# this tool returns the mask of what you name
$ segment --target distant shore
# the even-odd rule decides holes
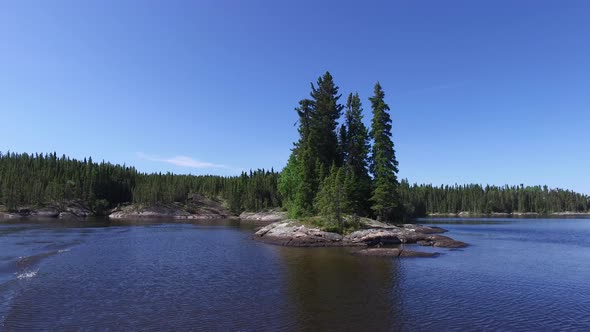
[[[570,211],[558,212],[547,213],[527,212],[522,212],[502,213],[498,212],[488,213],[478,213],[463,211],[464,212],[452,213],[429,213],[425,216],[430,217],[544,217],[551,216],[562,217],[569,216],[573,217],[580,216],[590,216],[590,212],[574,212]]]
[[[131,204],[118,207],[98,214],[93,211],[83,202],[78,200],[37,208],[23,207],[13,211],[0,211],[0,219],[14,219],[30,217],[57,218],[70,218],[81,219],[91,216],[103,216],[113,219],[169,218],[176,219],[219,219],[238,218],[244,221],[269,223],[287,219],[287,213],[278,209],[271,209],[266,211],[252,212],[247,211],[237,215],[228,211],[220,201],[212,200],[199,195],[193,195],[189,204]],[[546,213],[524,212],[501,213],[497,212],[489,213],[477,213],[465,211],[456,213],[429,213],[424,216],[417,217],[455,217],[463,218],[486,217],[533,217],[590,217],[590,212],[578,212],[570,211]]]

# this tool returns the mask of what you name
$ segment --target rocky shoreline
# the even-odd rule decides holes
[[[487,213],[475,213],[467,211],[463,211],[456,213],[428,213],[427,216],[430,217],[546,217],[557,216],[566,217],[564,216],[579,217],[590,216],[590,212],[576,212],[570,211],[560,212],[556,212],[544,214],[535,212],[521,212],[503,213],[499,212]]]
[[[278,210],[269,210],[271,211],[255,212],[242,212],[239,216],[240,220],[245,221],[268,222],[275,222],[285,220],[287,219],[287,212]]]
[[[130,219],[153,218],[190,219],[202,220],[217,219],[227,219],[234,216],[226,209],[221,201],[211,199],[201,195],[194,194],[189,197],[185,203],[155,204],[134,204],[118,207],[110,211],[108,217],[111,219]]]
[[[94,214],[84,203],[77,201],[71,201],[73,202],[68,202],[58,205],[52,205],[37,209],[25,207],[26,208],[20,208],[13,212],[0,212],[0,218],[10,219],[14,219],[30,217],[47,218],[85,218]]]
[[[295,220],[285,220],[287,221],[276,222],[261,228],[253,235],[254,239],[263,242],[285,246],[302,247],[379,247],[391,245],[408,244],[446,248],[464,248],[467,244],[442,235],[446,230],[436,227],[430,227],[412,224],[394,225],[381,224],[368,226],[371,228],[358,230],[344,236],[336,233],[323,231],[316,227],[304,225]],[[367,250],[367,254],[376,252]]]

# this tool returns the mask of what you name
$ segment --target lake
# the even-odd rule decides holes
[[[590,330],[590,219],[461,219],[422,219],[419,223],[440,226],[450,231],[444,234],[471,245],[461,250],[420,247],[414,249],[443,253],[437,258],[391,258],[354,256],[345,248],[287,248],[256,242],[250,239],[256,226],[231,221],[190,223],[105,224],[101,221],[78,223],[20,221],[0,224],[0,330],[204,330],[281,331],[322,330],[334,331],[489,330]]]

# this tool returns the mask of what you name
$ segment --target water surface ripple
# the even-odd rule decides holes
[[[444,254],[434,259],[399,259],[354,256],[341,248],[285,248],[251,241],[253,227],[233,222],[121,224],[107,226],[103,224],[22,223],[0,224],[0,330],[14,331],[47,330],[127,330],[304,331],[308,330],[347,331],[452,330],[571,331],[590,330],[590,219],[461,219],[425,219],[421,223],[439,225],[450,230],[448,236],[472,244],[462,251],[419,247],[420,250],[436,250]]]

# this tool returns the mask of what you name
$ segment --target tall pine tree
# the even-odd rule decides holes
[[[296,110],[299,116],[299,129],[300,137],[293,150],[293,155],[295,159],[291,159],[282,183],[295,183],[295,190],[287,190],[285,185],[281,186],[283,194],[288,194],[292,196],[286,200],[290,205],[290,216],[295,217],[315,214],[314,201],[320,186],[326,176],[328,176],[331,165],[342,165],[342,155],[339,148],[336,130],[343,106],[337,103],[340,96],[330,73],[326,72],[323,76],[318,78],[317,86],[312,83],[311,99],[304,99],[299,102],[299,106]],[[293,179],[293,174],[297,175]]]
[[[342,162],[338,147],[338,140],[336,130],[343,106],[338,103],[338,99],[342,96],[338,94],[339,88],[336,86],[330,73],[326,72],[322,77],[318,78],[317,87],[313,84],[311,85],[312,89],[311,95],[314,106],[314,110],[312,117],[310,135],[310,144],[315,147],[314,152],[318,161],[325,170],[329,170],[333,162],[337,166],[341,166]]]
[[[368,156],[370,147],[368,130],[362,121],[362,105],[358,93],[348,95],[345,115],[345,123],[342,127],[346,133],[340,135],[346,138],[341,140],[343,147],[344,164],[347,177],[346,186],[352,212],[359,215],[366,215],[370,212],[368,199],[371,192],[371,179],[368,173]]]
[[[389,112],[390,109],[383,99],[385,95],[380,84],[377,82],[374,88],[374,96],[369,99],[371,103],[373,114],[371,133],[373,144],[370,167],[374,178],[373,190],[371,198],[372,205],[372,209],[380,220],[385,221],[389,221],[393,218],[395,211],[398,206],[397,189],[398,183],[397,179],[398,165],[395,155],[394,145],[391,138],[392,121]]]

